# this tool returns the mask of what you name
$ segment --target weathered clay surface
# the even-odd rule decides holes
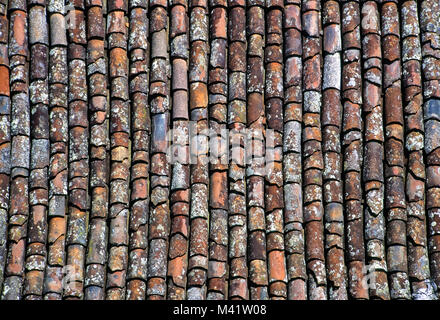
[[[440,276],[440,5],[437,0],[208,0],[47,0],[0,0],[0,298],[6,300],[59,300],[64,299],[107,300],[213,300],[438,299]]]
[[[382,78],[383,74],[381,42],[381,18],[377,1],[364,1],[361,7],[362,60],[364,76],[363,81],[363,99],[362,114],[364,122],[364,142],[363,146],[364,154],[363,175],[365,204],[364,209],[364,218],[366,257],[366,262],[371,268],[373,285],[369,289],[370,298],[389,299],[390,295],[387,277],[387,268],[385,248],[385,238],[386,230],[385,221],[384,159],[384,136],[383,103],[381,92],[383,87]]]
[[[228,40],[229,44],[228,57],[228,93],[227,124],[230,131],[229,141],[233,146],[230,151],[238,156],[230,158],[228,169],[228,197],[229,261],[229,299],[249,299],[247,249],[247,236],[248,232],[247,223],[245,169],[245,153],[244,146],[241,142],[244,138],[242,131],[246,126],[247,121],[246,114],[246,67],[247,63],[246,52],[247,43],[246,34],[246,21],[245,0],[228,0]]]
[[[87,67],[89,106],[90,124],[90,189],[91,197],[88,233],[87,253],[85,263],[84,298],[90,300],[105,299],[105,281],[106,277],[108,230],[107,224],[109,205],[109,184],[108,177],[109,169],[110,141],[108,128],[109,110],[108,105],[107,74],[105,43],[105,27],[102,1],[86,2],[87,22]]]

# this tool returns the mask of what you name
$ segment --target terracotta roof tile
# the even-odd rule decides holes
[[[9,219],[7,236],[8,252],[4,264],[2,299],[18,300],[23,298],[23,287],[25,272],[26,241],[29,212],[29,200],[30,140],[30,110],[28,81],[29,67],[27,60],[29,52],[27,43],[28,37],[27,12],[26,2],[14,1],[10,3],[9,28],[9,47],[10,85],[13,90],[11,97],[10,136],[11,145],[10,150],[10,172]]]
[[[0,16],[0,28],[1,32],[0,47],[1,71],[3,75],[0,79],[0,85],[2,94],[0,97],[0,181],[0,283],[4,283],[4,278],[5,264],[7,260],[7,254],[8,250],[7,246],[8,228],[9,195],[10,191],[11,159],[10,150],[11,152],[11,104],[10,100],[9,65],[9,58],[7,53],[8,47],[8,36],[9,22],[2,6],[2,12]]]
[[[2,299],[132,299],[214,300],[235,299],[437,299],[440,282],[440,217],[440,4],[434,0],[413,1],[303,0],[180,0],[169,2],[162,0],[77,0],[71,1],[13,0],[0,2],[0,287]]]
[[[424,104],[424,126],[425,132],[424,147],[426,158],[426,211],[428,219],[428,242],[429,246],[431,275],[438,287],[439,283],[439,257],[436,244],[437,232],[436,224],[437,222],[436,213],[438,213],[438,205],[435,200],[438,196],[439,185],[436,181],[438,180],[438,173],[435,169],[440,164],[438,155],[438,138],[440,131],[438,118],[433,111],[438,109],[440,95],[439,72],[440,59],[439,52],[439,35],[438,31],[439,23],[439,4],[434,1],[422,1],[420,8],[420,26],[422,46],[422,72],[424,80],[423,86]]]
[[[370,289],[370,298],[390,299],[389,285],[387,279],[387,267],[385,249],[385,221],[384,204],[385,200],[383,163],[384,153],[383,106],[381,97],[382,83],[382,63],[381,44],[380,16],[378,4],[373,1],[368,1],[362,4],[361,15],[362,47],[363,69],[365,74],[376,72],[379,77],[379,82],[371,82],[364,78],[363,83],[363,114],[365,118],[364,137],[364,157],[365,169],[363,173],[363,179],[365,183],[365,223],[366,261],[371,266],[374,279],[375,287]]]

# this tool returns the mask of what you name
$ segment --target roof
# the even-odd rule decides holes
[[[232,299],[259,300],[436,299],[440,286],[440,3],[436,0],[403,0],[266,0],[70,0],[0,0],[0,295],[3,300],[78,299],[93,300]]]

